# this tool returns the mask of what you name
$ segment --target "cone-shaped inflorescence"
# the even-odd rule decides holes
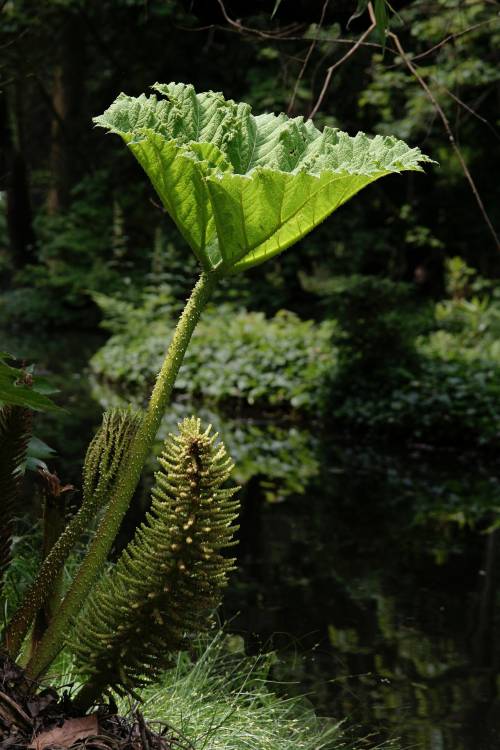
[[[3,577],[10,561],[10,556],[14,516],[18,508],[20,479],[22,475],[22,468],[26,458],[27,447],[31,434],[31,411],[20,406],[4,405],[0,410],[0,505],[2,513],[2,522],[0,526],[0,592],[1,594]]]
[[[88,683],[80,697],[84,706],[99,697],[109,686],[121,694],[155,679],[171,662],[173,652],[186,645],[190,637],[208,627],[211,612],[219,604],[221,590],[235,561],[221,555],[221,550],[233,544],[234,520],[237,516],[238,502],[232,499],[235,489],[222,489],[221,485],[228,479],[234,465],[209,425],[204,431],[198,418],[192,417],[179,424],[179,435],[170,435],[160,459],[161,470],[157,472],[150,512],[113,569],[104,575],[77,620],[71,645],[76,657],[77,667]]]
[[[107,505],[123,459],[140,422],[140,416],[127,409],[112,409],[104,414],[102,424],[90,444],[86,456],[83,471],[83,501],[79,510],[59,537],[42,563],[38,575],[24,596],[22,604],[14,614],[5,634],[5,640],[8,652],[13,659],[17,656],[31,623],[51,592],[68,555],[99,511]]]

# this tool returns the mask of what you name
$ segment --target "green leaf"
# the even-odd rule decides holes
[[[211,92],[196,94],[191,84],[155,84],[155,89],[166,98],[140,96],[135,98],[121,94],[106,112],[94,120],[97,124],[122,137],[147,173],[165,207],[205,270],[219,269],[222,274],[242,270],[260,263],[293,245],[359,191],[382,176],[407,170],[422,171],[421,163],[432,161],[416,148],[412,149],[396,138],[377,136],[371,139],[361,132],[354,137],[328,126],[321,132],[309,121],[284,115],[265,114],[254,116],[249,105],[224,99],[223,94]]]
[[[29,441],[27,448],[27,452],[26,459],[21,468],[22,474],[25,471],[30,471],[35,472],[39,469],[43,469],[47,470],[47,466],[44,459],[52,458],[55,454],[55,450],[48,446],[45,442],[34,436]]]
[[[54,392],[54,389],[50,387],[45,379],[41,378],[32,379],[30,384],[23,383],[22,379],[24,371],[10,366],[4,361],[10,356],[4,353],[0,353],[0,404],[7,404],[21,406],[38,411],[49,411],[62,410],[45,394]]]
[[[374,0],[374,12],[377,28],[377,32],[383,46],[383,52],[385,51],[386,39],[386,31],[389,24],[386,0]]]
[[[373,4],[374,8],[374,13],[378,35],[385,50],[386,38],[386,31],[389,26],[389,9],[394,15],[396,13],[387,0],[374,0]],[[358,18],[363,15],[368,7],[369,0],[358,0],[356,9],[347,22],[347,28],[349,29],[351,23]]]
[[[43,441],[35,436],[30,439],[28,446],[28,454],[32,457],[41,460],[50,458],[54,456],[55,450],[49,446]]]

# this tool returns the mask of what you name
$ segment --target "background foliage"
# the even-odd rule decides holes
[[[492,161],[499,140],[494,126],[499,76],[494,54],[500,32],[494,4],[440,0],[374,5],[377,27],[371,26],[368,4],[347,2],[261,2],[251,8],[237,0],[183,3],[130,0],[82,3],[77,0],[54,0],[35,7],[33,0],[12,0],[2,6],[1,128],[5,144],[0,226],[0,312],[4,326],[24,331],[63,327],[95,329],[103,313],[113,336],[92,363],[100,378],[135,389],[152,379],[170,325],[195,277],[196,267],[133,159],[90,125],[92,116],[103,111],[121,90],[137,96],[156,80],[192,82],[197,90],[213,89],[252,104],[256,112],[272,110],[307,116],[314,111],[316,124],[338,126],[350,132],[391,133],[421,147],[441,164],[424,176],[408,173],[373,186],[285,256],[226,282],[217,299],[230,305],[205,320],[179,380],[179,392],[218,401],[309,411],[352,427],[424,437],[432,434],[489,443],[498,434],[496,399],[499,252],[493,228],[498,222],[497,180]]]

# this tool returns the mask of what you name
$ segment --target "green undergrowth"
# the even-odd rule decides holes
[[[272,653],[250,656],[244,654],[242,637],[229,635],[218,629],[210,640],[199,643],[191,654],[180,652],[173,668],[165,672],[159,683],[141,691],[142,704],[140,709],[153,728],[167,725],[174,736],[181,737],[191,743],[195,750],[355,750],[363,748],[375,749],[374,745],[366,740],[353,740],[348,738],[347,725],[342,721],[318,717],[306,697],[287,697],[286,684],[273,682],[269,673],[277,657]],[[63,654],[54,666],[48,678],[51,684],[59,684],[65,687],[74,682],[71,661]],[[130,700],[124,699],[118,702],[118,712],[123,715],[130,714]],[[396,750],[397,744],[387,743],[376,747]]]
[[[12,539],[12,558],[5,574],[0,616],[0,636],[9,619],[20,604],[30,583],[35,577],[41,563],[40,552],[42,545],[42,530],[41,519],[33,521],[32,515],[24,515],[15,519],[15,532]],[[65,592],[72,580],[80,562],[85,541],[82,540],[81,544],[70,554],[64,566],[62,576],[62,591]],[[95,524],[95,519],[91,525],[92,529]]]
[[[303,278],[305,288],[318,296],[323,322],[305,321],[285,310],[270,318],[259,312],[248,312],[229,305],[207,312],[194,336],[177,384],[177,396],[198,400],[244,414],[247,406],[252,408],[251,414],[264,414],[268,408],[321,417],[334,428],[383,437],[482,449],[496,446],[500,439],[500,287],[484,280],[458,258],[447,263],[447,298],[434,304],[418,296],[411,285],[365,276],[339,277],[323,282]],[[95,296],[104,313],[104,325],[113,335],[92,359],[91,368],[100,384],[130,395],[155,378],[176,312],[168,287],[146,291],[139,306],[101,295]]]
[[[435,356],[428,356],[429,345],[426,341],[418,372],[386,393],[373,391],[350,394],[332,407],[332,416],[336,424],[382,436],[406,439],[469,449],[493,448],[500,442],[500,368],[495,364],[480,361],[470,364],[455,360],[448,361]]]
[[[328,280],[328,286],[316,284],[316,291],[327,311],[338,317],[338,368],[332,380],[327,417],[336,425],[392,438],[425,442],[470,449],[497,445],[500,437],[500,288],[482,279],[458,257],[446,263],[447,298],[434,304],[419,296],[413,286],[374,277],[356,276]]]
[[[15,533],[12,538],[11,560],[4,577],[3,597],[1,601],[2,609],[0,616],[0,635],[9,618],[20,603],[23,595],[30,581],[34,578],[40,562],[40,552],[42,537],[40,524],[30,525],[28,519],[17,519]]]
[[[245,656],[243,652],[230,653],[231,638],[226,639],[219,633],[195,661],[185,653],[179,654],[175,668],[166,674],[161,685],[144,692],[144,711],[150,720],[163,721],[173,726],[192,742],[195,748],[209,750],[299,750],[333,750],[343,746],[341,727],[337,722],[319,719],[304,700],[278,697],[268,681],[270,668],[275,657],[271,654],[254,657]]]
[[[331,341],[334,324],[331,320],[319,324],[302,320],[292,312],[282,311],[268,320],[263,313],[241,310],[229,305],[223,305],[206,313],[195,331],[175,386],[178,394],[184,394],[217,403],[232,401],[313,412],[318,407],[318,394],[335,364],[335,354]],[[105,314],[104,324],[113,334],[91,360],[91,367],[95,374],[127,391],[143,391],[145,382],[152,382],[160,367],[173,326],[172,304],[167,289],[153,294],[146,294],[140,307],[102,295],[96,295],[95,299]]]
[[[132,278],[136,282],[147,269],[144,250],[138,237],[134,235],[130,242],[123,224],[124,213],[132,220],[137,209],[139,186],[129,184],[126,195],[115,196],[110,200],[109,177],[101,170],[84,178],[71,189],[70,204],[66,210],[50,214],[41,207],[37,210],[34,225],[37,243],[29,263],[20,269],[6,268],[13,276],[7,288],[0,288],[0,319],[4,328],[24,334],[29,330],[44,331],[66,327],[92,329],[97,324],[98,312],[89,297],[89,290],[126,294]],[[1,252],[6,229],[0,226],[0,273],[2,260],[7,261],[9,256]]]

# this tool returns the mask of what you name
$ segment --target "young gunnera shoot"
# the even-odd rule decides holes
[[[26,593],[21,604],[12,617],[5,634],[5,642],[9,655],[14,658],[18,653],[33,620],[45,602],[66,561],[69,554],[98,514],[108,503],[124,457],[139,424],[139,415],[128,409],[112,409],[104,413],[101,426],[88,447],[83,468],[83,496],[81,505],[77,513],[71,519],[42,562],[38,574]]]

